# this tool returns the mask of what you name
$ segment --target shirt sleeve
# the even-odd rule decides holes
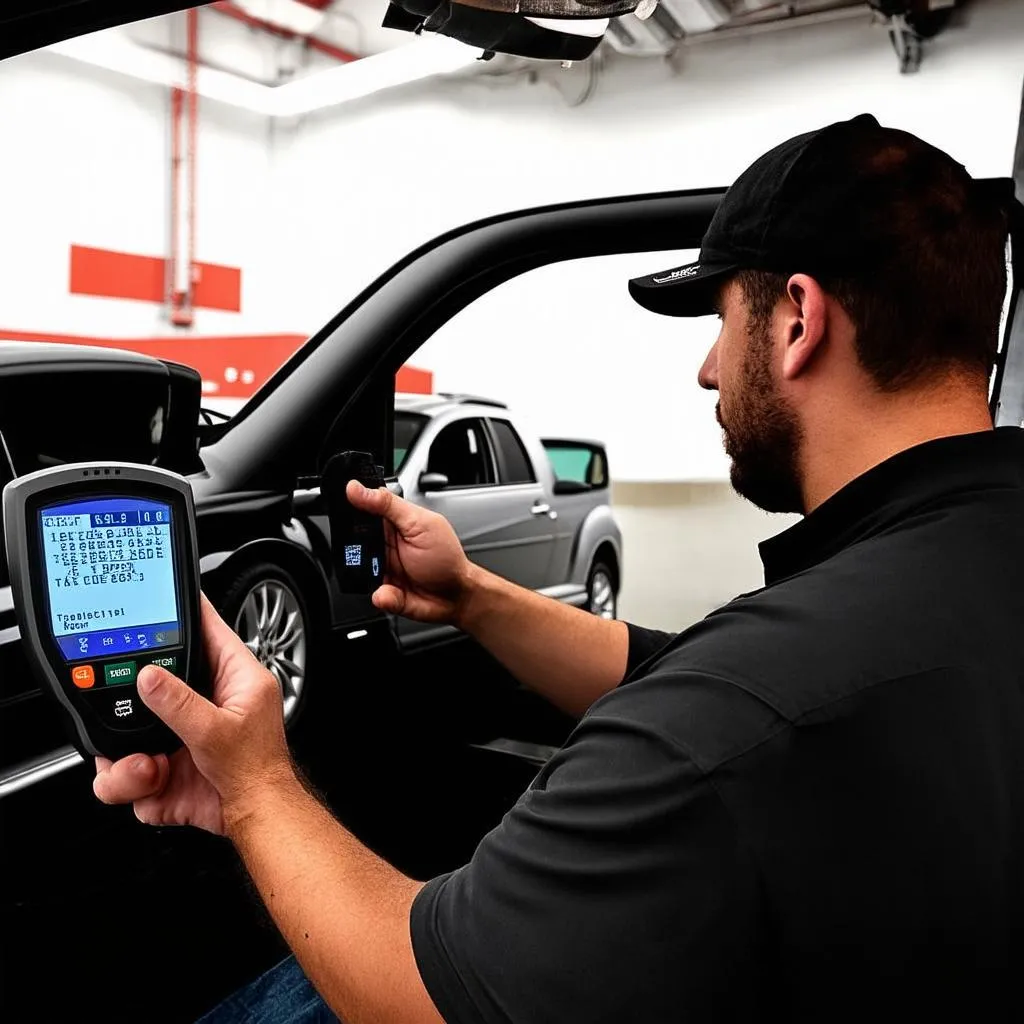
[[[416,897],[411,914],[411,940],[423,982],[447,1024],[611,1024],[713,1019],[713,999],[737,992],[756,929],[749,924],[757,899],[755,871],[712,784],[671,740],[645,725],[606,713],[589,713],[566,745],[547,765],[500,826],[485,837],[467,866],[429,882]]]
[[[644,628],[627,622],[629,642],[626,671],[623,682],[629,681],[636,669],[674,639],[677,634]]]

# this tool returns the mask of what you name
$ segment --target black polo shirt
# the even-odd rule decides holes
[[[1024,1017],[1017,981],[1024,967],[1024,433],[1011,428],[932,441],[901,453],[855,480],[795,526],[760,547],[767,582],[674,637],[631,628],[630,673],[625,684],[597,702],[497,829],[484,838],[469,865],[429,883],[414,902],[411,924],[413,947],[424,982],[447,1024],[658,1024],[662,1022],[1004,1019]]]

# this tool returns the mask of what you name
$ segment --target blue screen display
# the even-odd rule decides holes
[[[42,540],[50,630],[65,659],[71,661],[172,646],[180,643],[180,625],[172,542],[172,512],[169,504],[132,498],[106,498],[53,505],[40,510],[39,523]]]

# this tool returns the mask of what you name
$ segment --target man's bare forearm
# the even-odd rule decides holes
[[[226,814],[226,829],[278,927],[309,978],[336,1015],[347,1024],[443,1024],[421,980],[412,951],[409,921],[411,904],[422,885],[401,874],[362,845],[295,780],[261,789],[241,813]]]
[[[617,686],[624,678],[630,641],[625,623],[601,618],[519,586],[474,565],[458,625],[476,639],[521,682],[570,714],[581,716],[597,699]]]

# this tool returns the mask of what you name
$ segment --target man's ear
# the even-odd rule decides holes
[[[789,380],[795,379],[808,368],[815,355],[821,348],[825,340],[828,307],[825,292],[814,278],[804,274],[794,274],[787,281],[787,294],[776,316],[781,316],[785,342],[782,366],[783,378]]]

